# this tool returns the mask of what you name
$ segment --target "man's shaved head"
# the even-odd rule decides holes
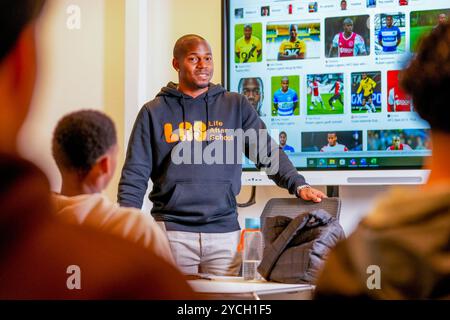
[[[192,34],[188,34],[178,39],[174,47],[172,65],[178,74],[178,78],[179,82],[178,87],[180,91],[193,97],[195,97],[207,91],[214,72],[213,58],[210,46],[206,40],[200,36]]]
[[[187,47],[193,42],[198,42],[202,41],[207,42],[204,38],[198,35],[193,34],[189,34],[183,36],[176,41],[173,51],[173,57],[178,60],[186,54]]]

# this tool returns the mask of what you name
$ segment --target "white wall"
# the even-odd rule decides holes
[[[175,71],[172,67],[173,46],[177,39],[186,34],[197,34],[207,39],[211,46],[215,63],[215,71],[212,82],[217,83],[221,83],[221,71],[220,69],[222,56],[221,51],[221,0],[166,0],[154,0],[149,2],[148,11],[151,16],[149,20],[148,81],[149,79],[149,98],[151,98],[164,86],[170,81],[177,81],[177,75]]]
[[[49,0],[38,27],[38,44],[39,64],[37,84],[31,113],[21,133],[20,142],[20,149],[24,156],[30,159],[43,169],[49,178],[53,190],[58,190],[60,186],[60,176],[51,154],[51,142],[52,132],[58,120],[66,113],[82,108],[103,109],[104,99],[103,91],[104,51],[104,0]],[[77,5],[81,10],[81,30],[69,30],[65,24],[69,15],[66,9],[71,5]]]
[[[192,33],[202,36],[209,41],[212,48],[215,65],[215,72],[212,81],[216,83],[221,83],[221,0],[153,0],[149,1],[143,0],[126,0],[127,54],[126,62],[127,66],[127,96],[125,122],[126,141],[132,129],[132,124],[138,112],[144,103],[154,98],[161,88],[171,81],[177,81],[177,75],[172,66],[173,46],[177,39],[185,34]],[[144,88],[140,87],[145,83]]]

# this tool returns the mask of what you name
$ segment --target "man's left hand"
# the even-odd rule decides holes
[[[327,198],[327,196],[322,192],[316,189],[312,188],[304,188],[299,191],[299,197],[304,200],[307,201],[312,201],[318,203],[322,201],[322,199]]]

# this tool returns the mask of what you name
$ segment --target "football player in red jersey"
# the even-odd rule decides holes
[[[343,31],[335,35],[329,49],[328,57],[350,57],[363,55],[367,55],[367,52],[364,39],[361,35],[353,32],[353,22],[351,18],[346,18],[343,22]]]
[[[401,142],[401,138],[398,136],[394,136],[392,140],[392,145],[387,148],[386,151],[409,151],[413,149],[407,144]]]

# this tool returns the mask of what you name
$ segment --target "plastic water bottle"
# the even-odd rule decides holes
[[[243,232],[243,276],[244,280],[261,280],[262,278],[260,274],[258,273],[257,268],[261,262],[263,254],[263,236],[260,230],[260,218],[246,218],[245,223],[245,229]]]

